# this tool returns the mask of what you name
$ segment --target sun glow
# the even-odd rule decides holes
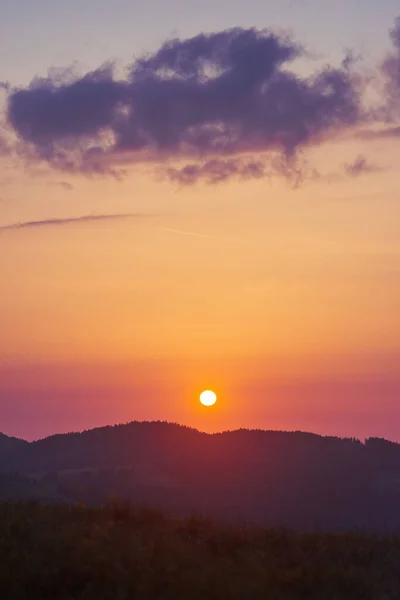
[[[209,390],[204,390],[200,395],[200,401],[203,405],[208,407],[212,406],[216,403],[217,399],[216,395],[213,391]]]

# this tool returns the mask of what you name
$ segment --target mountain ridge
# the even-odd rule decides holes
[[[131,421],[106,425],[79,430],[74,430],[67,432],[49,434],[48,436],[29,441],[21,438],[0,432],[0,446],[1,444],[1,439],[5,438],[26,444],[35,444],[52,438],[56,438],[66,436],[77,436],[96,431],[101,431],[124,428],[134,425],[160,425],[174,427],[186,430],[211,437],[242,432],[276,434],[291,434],[311,436],[310,437],[334,440],[347,440],[356,441],[363,445],[368,440],[380,440],[400,447],[400,442],[390,440],[376,436],[372,436],[362,439],[355,437],[343,437],[316,433],[311,431],[295,429],[293,430],[277,429],[245,428],[227,429],[215,432],[207,432],[197,428],[175,422],[159,420],[143,420],[141,421],[133,420]]]
[[[275,525],[307,528],[319,523],[329,528],[362,527],[379,530],[383,527],[400,528],[400,445],[380,438],[368,438],[363,442],[354,438],[341,438],[298,431],[294,432],[243,429],[209,434],[187,426],[160,421],[133,422],[50,436],[33,442],[6,442],[7,450],[0,453],[0,471],[19,474],[18,485],[3,484],[13,490],[23,490],[24,497],[47,498],[102,503],[112,494],[139,504],[146,503],[180,515],[196,511],[218,518],[237,518]]]

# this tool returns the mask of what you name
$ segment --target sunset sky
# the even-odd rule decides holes
[[[68,0],[3,0],[0,13],[0,431],[32,440],[54,433],[134,420],[170,420],[213,431],[243,427],[310,431],[339,436],[380,436],[400,441],[400,25],[398,0],[262,0],[146,0]],[[218,393],[218,403],[209,410],[199,405],[198,394],[207,387]]]

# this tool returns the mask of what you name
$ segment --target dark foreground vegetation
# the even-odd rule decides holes
[[[400,598],[400,536],[371,536],[360,533],[336,534],[310,533],[306,534],[256,527],[224,525],[202,518],[172,519],[160,512],[146,508],[135,509],[129,505],[114,503],[102,508],[79,505],[59,505],[43,506],[33,503],[0,503],[0,597],[9,600],[109,600],[138,599],[205,600],[256,599],[265,600],[316,599],[387,600]]]

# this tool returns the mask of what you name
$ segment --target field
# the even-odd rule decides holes
[[[201,600],[259,599],[266,600],[316,599],[387,600],[400,598],[400,536],[368,536],[361,533],[335,534],[314,533],[308,534],[246,526],[226,526],[195,516],[188,519],[172,519],[157,511],[146,508],[136,509],[131,506],[115,502],[101,508],[78,505],[62,506],[42,506],[32,503],[14,503],[0,504],[0,597],[9,600],[122,600],[126,599]]]

